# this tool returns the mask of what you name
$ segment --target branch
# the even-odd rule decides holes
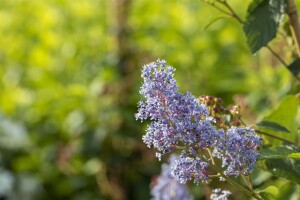
[[[244,22],[237,14],[233,9],[227,2],[226,0],[218,0],[218,2],[219,2],[225,6],[230,12],[232,17],[236,19],[239,23],[244,24]]]
[[[289,23],[293,38],[296,45],[298,56],[300,56],[300,26],[298,18],[298,13],[295,0],[287,0],[287,8],[286,12],[289,18]]]
[[[253,197],[258,200],[264,200],[254,191],[250,191],[239,184],[229,177],[224,174],[219,168],[212,164],[211,167],[217,172],[229,183],[233,185],[240,190],[246,194]]]
[[[292,27],[295,33],[292,34],[296,36],[293,38],[297,37],[297,40],[295,40],[297,44],[297,46],[299,57],[300,55],[300,28],[299,24],[297,11],[296,9],[295,0],[288,0],[288,2],[292,2],[295,4],[291,4],[293,9],[293,13],[292,11],[291,14],[293,21],[290,21],[290,24],[293,23]],[[216,8],[220,11],[226,15],[233,17],[236,20],[241,24],[242,24],[243,26],[244,22],[229,4],[228,4],[226,0],[218,0],[216,1],[228,9],[228,11],[224,10],[224,9],[219,7],[213,3],[208,1],[209,0],[203,0],[203,1]],[[288,64],[268,45],[266,47],[282,64],[287,68],[288,68]],[[298,76],[293,76],[299,81],[300,81],[300,78],[296,77]]]
[[[273,49],[268,45],[266,46],[269,51],[281,62],[284,66],[288,68],[288,64],[273,50]]]
[[[210,5],[218,10],[223,13],[227,15],[231,16],[231,13],[226,11],[222,8],[218,6],[213,2],[211,2],[208,0],[203,0],[204,2]]]

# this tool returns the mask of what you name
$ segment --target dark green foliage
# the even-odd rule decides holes
[[[295,77],[298,77],[299,81],[300,79],[300,60],[299,58],[297,59],[288,66],[288,68]]]
[[[267,45],[271,40],[275,38],[280,22],[283,16],[285,10],[286,4],[285,0],[253,0],[248,8],[246,20],[243,28],[247,38],[247,42],[250,48],[252,53],[254,54],[262,47]]]
[[[275,122],[269,121],[262,121],[256,124],[258,127],[262,127],[278,132],[284,132],[289,133],[290,131],[286,128]]]
[[[292,159],[286,158],[288,159],[276,159],[266,160],[266,164],[265,162],[266,167],[265,169],[272,173],[275,176],[286,179],[295,183],[300,184],[300,161],[297,161]]]

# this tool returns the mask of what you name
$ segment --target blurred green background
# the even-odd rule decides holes
[[[190,90],[195,96],[210,95],[221,97],[228,104],[236,103],[241,105],[245,120],[251,124],[279,101],[285,95],[295,89],[294,79],[288,71],[265,49],[255,56],[250,54],[241,25],[199,0],[150,0],[16,0],[0,0],[0,153],[0,200],[17,199],[23,200],[40,199],[90,199],[150,199],[149,187],[151,177],[160,173],[160,164],[155,157],[155,152],[142,143],[142,136],[145,132],[146,125],[135,120],[136,105],[140,98],[138,90],[141,85],[140,70],[143,65],[161,58],[176,68],[176,77],[181,91]],[[273,44],[275,50],[290,62],[291,38],[281,35]],[[250,0],[242,1],[228,1],[244,19],[247,6]],[[220,19],[208,27],[206,26],[215,19]]]

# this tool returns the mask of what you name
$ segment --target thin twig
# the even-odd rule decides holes
[[[208,175],[209,178],[221,177],[221,174],[216,174],[214,175]]]
[[[235,18],[236,20],[242,24],[244,24],[244,22],[239,16],[227,2],[226,0],[219,0],[217,1],[221,3],[227,8],[228,8],[231,13],[231,16]]]
[[[235,19],[241,24],[242,24],[243,26],[244,22],[239,16],[227,2],[226,0],[217,0],[216,2],[220,3],[221,4],[226,7],[229,11],[229,12],[217,6],[213,3],[206,0],[203,0],[203,1],[216,8],[223,13],[234,18]],[[266,47],[286,68],[288,68],[288,64],[272,49],[268,44]],[[294,76],[299,82],[300,80],[300,78],[296,76]]]
[[[275,51],[268,45],[266,46],[269,51],[282,63],[285,67],[288,67],[288,65]]]
[[[251,176],[249,174],[247,177],[250,183],[250,186],[252,188],[250,188],[252,192],[254,189],[252,183]]]
[[[233,185],[238,189],[245,193],[246,194],[253,197],[258,200],[262,200],[262,199],[255,191],[251,191],[247,189],[229,177],[224,174],[215,164],[215,162],[211,159],[211,164],[210,166],[219,174],[216,174],[222,177],[229,183]],[[207,150],[210,156],[212,159],[212,155],[210,150],[208,148]],[[201,154],[198,153],[198,156],[201,158],[203,158]],[[215,175],[211,175],[214,176],[215,178]]]
[[[279,61],[287,68],[289,67],[287,63],[272,49],[269,45],[266,46],[267,48]],[[295,75],[294,77],[300,82],[300,78],[299,77]]]
[[[254,191],[250,191],[239,184],[229,177],[224,174],[219,168],[218,170],[218,167],[212,164],[213,165],[211,165],[214,170],[221,174],[221,175],[226,181],[235,186],[240,190],[244,192],[246,194],[253,197],[258,200],[262,200],[262,198]]]
[[[298,13],[296,4],[295,0],[287,0],[287,8],[286,12],[289,18],[289,23],[293,38],[294,41],[297,49],[298,56],[300,56],[300,26],[298,18]]]
[[[208,152],[210,156],[212,163],[213,164],[215,165],[215,162],[211,152],[210,149],[207,149]]]
[[[253,187],[251,182],[249,176],[241,175],[244,181],[250,190],[253,191]]]
[[[226,11],[223,9],[219,7],[213,2],[211,2],[207,0],[203,0],[204,2],[210,5],[223,13],[227,15],[231,16],[231,13]]]

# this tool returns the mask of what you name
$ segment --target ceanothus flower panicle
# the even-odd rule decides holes
[[[169,160],[169,164],[163,164],[162,166],[162,170],[161,174],[155,181],[155,183],[151,190],[152,199],[155,200],[193,200],[193,199],[188,190],[187,185],[181,183],[173,177],[171,175],[171,167],[174,163],[178,156],[172,155]]]
[[[198,101],[192,94],[188,92],[184,95],[178,91],[178,87],[173,73],[175,69],[169,66],[167,66],[165,61],[158,60],[157,62],[154,62],[144,66],[142,72],[144,83],[141,88],[140,93],[145,96],[146,100],[138,102],[139,109],[136,118],[141,120],[148,119],[152,120],[151,124],[147,127],[146,135],[143,136],[143,140],[149,147],[154,146],[158,151],[158,158],[162,154],[170,152],[175,150],[177,146],[187,146],[195,148],[200,148],[204,149],[213,146],[218,136],[218,132],[212,124],[213,122],[213,118],[209,116],[209,112],[206,106]]]
[[[258,153],[255,149],[260,146],[260,137],[256,136],[253,129],[232,127],[227,130],[219,129],[215,127],[215,120],[210,114],[206,105],[200,103],[191,93],[187,92],[183,94],[178,91],[178,87],[174,78],[174,68],[168,66],[164,60],[159,60],[144,66],[142,70],[142,76],[144,82],[141,88],[140,93],[146,98],[138,103],[139,110],[134,117],[143,121],[150,118],[151,122],[147,128],[146,133],[143,137],[143,141],[149,147],[154,147],[157,151],[156,155],[160,159],[162,155],[177,150],[181,151],[172,168],[172,176],[182,183],[192,180],[196,183],[209,181],[208,176],[207,169],[212,162],[211,158],[207,158],[202,154],[207,150],[213,152],[212,156],[218,158],[222,161],[222,166],[225,175],[232,176],[236,176],[241,174],[248,175],[253,169],[255,165]]]

